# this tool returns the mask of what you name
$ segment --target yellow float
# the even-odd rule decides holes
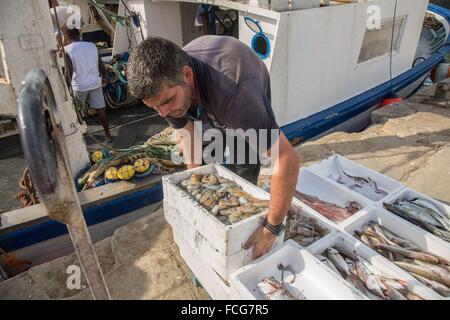
[[[135,170],[133,166],[129,165],[125,165],[121,167],[120,167],[117,173],[118,178],[122,180],[127,180],[131,179],[134,175],[135,174]]]
[[[109,167],[105,172],[105,177],[109,180],[117,180],[118,178],[118,169],[115,167]]]
[[[135,171],[139,173],[143,173],[147,171],[150,165],[150,162],[146,159],[140,159],[136,160],[133,166]]]
[[[103,159],[103,153],[100,151],[96,151],[92,154],[91,158],[94,163],[98,161]]]

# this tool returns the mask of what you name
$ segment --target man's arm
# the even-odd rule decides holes
[[[186,163],[187,169],[195,168],[201,166],[202,162],[202,145],[201,134],[195,126],[193,121],[188,120],[186,124],[183,128],[176,130],[179,141],[183,151],[183,156]]]
[[[102,87],[107,87],[105,86],[109,83],[108,82],[106,79],[106,69],[104,64],[99,54],[98,59],[98,61],[99,73],[101,77],[102,81]]]
[[[298,177],[300,163],[300,159],[282,132],[280,130],[280,136],[278,140],[268,152],[268,157],[272,154],[274,147],[279,147],[279,156],[274,160],[274,171],[271,180],[269,212],[267,219],[270,224],[274,225],[278,225],[282,223],[291,205]],[[275,239],[275,235],[265,227],[261,226],[248,240],[244,247],[247,249],[253,247],[253,251],[252,255],[254,259],[264,254],[270,250]]]
[[[268,218],[268,222],[274,225],[277,225],[282,223],[291,205],[292,200],[297,182],[300,164],[300,160],[297,154],[283,133],[280,130],[279,145],[279,157],[275,161],[274,172],[271,178],[271,198]]]
[[[65,68],[65,74],[66,82],[70,92],[72,92],[72,88],[71,83],[73,75],[73,65],[70,56],[66,53],[64,53],[65,59],[65,61],[64,59],[66,65]]]
[[[106,73],[105,65],[104,64],[99,54],[98,58],[98,62],[99,72],[102,78],[104,78]]]

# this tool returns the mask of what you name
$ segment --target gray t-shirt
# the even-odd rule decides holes
[[[182,118],[165,118],[173,128],[181,128],[185,126],[189,118],[197,118],[202,121],[208,122],[211,126],[221,129],[229,128],[234,129],[279,129],[271,106],[270,79],[266,66],[253,50],[240,41],[232,37],[224,36],[209,36],[198,37],[182,49],[189,54],[201,102],[194,114],[189,114]],[[268,140],[268,148],[274,143]]]

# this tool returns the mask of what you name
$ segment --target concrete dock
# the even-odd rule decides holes
[[[402,182],[407,186],[443,202],[450,203],[450,109],[437,106],[432,98],[435,85],[421,90],[410,99],[374,111],[372,115],[372,123],[364,132],[354,133],[337,132],[309,142],[295,148],[302,160],[302,166],[308,166],[335,153],[339,154]],[[112,297],[116,299],[208,299],[207,293],[195,285],[192,274],[180,256],[173,240],[170,226],[165,222],[162,209],[154,206],[140,209],[139,218],[115,230],[113,235],[98,241],[96,247]],[[78,263],[75,255],[71,254],[40,265],[4,282],[0,283],[0,299],[90,299],[89,289],[68,290],[66,284],[67,277],[66,270],[69,265]],[[262,184],[268,177],[261,177]]]

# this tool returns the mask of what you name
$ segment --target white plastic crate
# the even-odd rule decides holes
[[[343,225],[344,230],[352,236],[356,230],[361,230],[362,226],[366,223],[373,221],[384,227],[395,234],[403,238],[411,241],[420,248],[441,256],[450,260],[450,244],[440,239],[433,236],[424,230],[419,228],[405,220],[389,212],[373,206],[366,214],[351,222]]]
[[[262,199],[269,199],[269,194],[241,178],[229,170],[217,164],[213,164],[163,177],[164,199],[164,212],[166,220],[172,227],[174,232],[185,239],[198,255],[226,281],[230,273],[241,267],[250,261],[251,250],[243,250],[242,246],[262,223],[267,215],[267,210],[231,225],[226,225],[221,222],[204,208],[194,199],[178,186],[181,181],[187,179],[193,173],[204,175],[205,174],[216,173],[220,176],[232,180],[241,186],[244,191],[253,196]],[[276,238],[274,246],[283,242],[284,233]]]
[[[411,200],[414,198],[421,198],[429,201],[435,205],[438,208],[444,211],[450,215],[450,206],[446,205],[423,194],[408,188],[406,188],[388,198],[384,201],[389,204],[393,204],[398,200]],[[430,232],[418,226],[413,223],[406,220],[396,215],[383,207],[383,205],[381,202],[380,207],[384,210],[389,213],[396,216],[414,226],[418,234],[424,234],[426,231],[427,238],[431,238],[443,242],[450,248],[450,243],[436,236]]]
[[[226,282],[229,280],[229,274],[237,270],[252,261],[251,256],[253,250],[241,250],[231,255],[224,255],[216,250],[217,249],[192,226],[178,214],[176,214],[177,210],[178,209],[172,208],[167,210],[167,214],[165,215],[167,222],[171,225],[174,236],[181,238],[186,242],[199,259],[204,260],[205,264],[212,269]],[[273,246],[275,247],[283,243],[283,237],[281,236],[276,238]],[[164,208],[168,208],[167,203]]]
[[[356,255],[362,257],[382,272],[388,277],[395,279],[402,280],[407,283],[407,289],[427,300],[437,300],[442,299],[442,297],[424,285],[405,271],[398,267],[364,244],[356,239],[342,232],[339,232],[329,237],[327,237],[308,248],[308,251],[314,255],[317,254],[323,254],[326,249],[337,245],[342,246],[348,250],[356,253]],[[337,277],[342,279],[339,275],[329,269],[329,268],[327,269]],[[353,287],[350,283],[346,282],[348,285]]]
[[[233,299],[240,299],[257,300],[265,298],[256,285],[265,277],[269,277],[273,276],[276,280],[281,280],[281,272],[276,266],[281,263],[285,266],[290,266],[295,273],[295,279],[293,283],[289,283],[293,279],[293,275],[287,271],[284,272],[284,281],[289,290],[300,299],[308,299],[315,300],[322,299],[326,300],[333,299],[346,299],[351,300],[364,298],[364,296],[334,276],[316,259],[305,249],[301,247],[292,240],[288,240],[280,247],[268,254],[258,259],[253,263],[242,268],[231,275],[230,280],[231,295]]]
[[[355,231],[361,231],[363,225],[372,221],[377,223],[397,235],[414,243],[415,245],[424,250],[440,256],[446,259],[450,259],[450,247],[448,243],[434,237],[420,229],[420,230],[410,223],[386,211],[373,207],[375,208],[370,209],[367,214],[352,222],[344,226],[344,230],[353,236]]]
[[[231,299],[229,286],[224,282],[216,272],[212,269],[201,259],[199,259],[198,255],[193,248],[188,245],[187,241],[176,234],[174,234],[174,240],[178,247],[181,256],[202,286],[208,293],[211,298],[215,300],[227,300]]]
[[[350,192],[355,193],[363,197],[372,203],[381,203],[393,194],[404,188],[403,184],[391,178],[348,159],[336,154],[309,167],[308,169],[326,179],[333,184],[339,185],[345,188]],[[353,176],[365,177],[369,177],[375,181],[379,189],[387,192],[387,195],[379,201],[375,201],[364,196],[348,188],[344,185],[337,182],[329,176],[331,176],[337,173],[335,166],[335,160],[345,172]]]
[[[301,192],[318,198],[323,201],[333,203],[344,208],[347,202],[352,201],[356,201],[361,205],[361,210],[355,213],[356,214],[365,208],[370,205],[369,201],[356,193],[351,192],[349,189],[338,184],[334,184],[311,171],[307,168],[301,168],[298,179],[296,189]],[[294,197],[293,203],[307,205],[298,199]],[[318,212],[311,208],[311,209],[331,223],[335,223],[322,215]],[[342,223],[342,221],[336,224]]]

